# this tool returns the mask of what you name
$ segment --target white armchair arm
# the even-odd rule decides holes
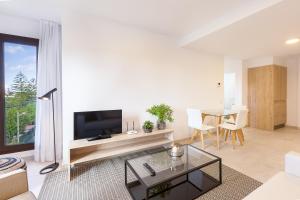
[[[295,152],[291,151],[285,155],[285,172],[292,175],[300,177],[300,153]]]

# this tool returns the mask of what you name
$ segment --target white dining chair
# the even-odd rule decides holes
[[[243,145],[244,141],[244,136],[242,128],[244,128],[247,124],[247,119],[248,109],[242,109],[238,111],[235,122],[231,123],[225,122],[222,123],[219,127],[223,129],[225,133],[225,142],[227,139],[229,134],[230,136],[231,134],[233,148],[235,148],[236,138],[237,136],[239,140],[241,145]]]
[[[243,105],[232,105],[231,110],[235,110],[233,111],[240,110],[246,110],[247,108],[247,106]]]
[[[188,127],[192,128],[193,129],[193,133],[191,138],[191,142],[193,142],[195,138],[197,138],[200,133],[202,147],[203,149],[205,148],[204,139],[204,134],[206,134],[210,132],[212,132],[217,128],[211,125],[203,124],[204,119],[202,119],[202,114],[200,110],[198,109],[187,108],[188,123]],[[219,138],[216,139],[219,140]]]
[[[238,112],[241,110],[247,110],[247,106],[243,105],[232,105],[231,110],[231,111],[239,113]],[[223,119],[223,122],[230,123],[235,123],[235,120],[233,116],[230,116],[230,117],[226,119],[227,118]]]

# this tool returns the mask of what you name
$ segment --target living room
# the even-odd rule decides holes
[[[300,199],[300,158],[299,154],[300,128],[299,78],[300,74],[299,17],[300,2],[296,0],[239,1],[235,0],[171,1],[106,0],[85,2],[77,0],[0,0],[0,66],[1,70],[0,147],[0,199],[136,199]],[[109,131],[95,130],[107,115],[116,117],[117,121]],[[93,122],[80,124],[80,117],[88,118]],[[94,127],[93,131],[79,131],[89,126]],[[10,188],[16,182],[16,189]]]

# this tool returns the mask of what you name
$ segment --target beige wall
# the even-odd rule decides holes
[[[188,130],[186,120],[186,108],[190,107],[207,108],[213,108],[223,104],[223,87],[217,87],[218,82],[223,83],[223,57],[208,55],[178,47],[176,41],[166,36],[158,35],[145,31],[88,16],[71,15],[63,17],[63,62],[62,77],[63,91],[64,157],[66,162],[67,150],[69,141],[73,139],[73,112],[79,111],[113,109],[123,109],[123,120],[135,119],[140,127],[144,120],[148,119],[155,120],[144,111],[153,104],[164,103],[169,104],[174,109],[175,121],[171,126],[175,129],[175,138],[183,138],[188,136]]]

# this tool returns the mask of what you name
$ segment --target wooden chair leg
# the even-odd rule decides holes
[[[229,131],[230,130],[225,130],[225,142],[226,142],[228,138],[228,134],[230,133],[228,133]]]
[[[220,134],[217,130],[217,148],[219,151],[220,147],[220,142],[219,138]]]
[[[213,136],[211,132],[208,131],[207,134],[210,138],[211,137]]]
[[[243,130],[241,128],[240,131],[243,143],[244,143],[244,137]]]
[[[194,130],[191,137],[190,142],[191,143],[193,143],[195,139],[196,137],[197,139],[198,133],[198,132],[195,128]]]
[[[222,137],[223,137],[225,133],[225,129],[223,127],[222,129],[221,127],[219,136]]]
[[[243,141],[241,129],[240,129],[238,131],[237,129],[237,134],[241,147],[243,145]]]
[[[236,131],[231,131],[232,139],[232,141],[233,149],[235,149],[236,139]]]
[[[202,131],[200,131],[201,140],[202,148],[204,149],[205,148],[204,143],[204,137]]]

